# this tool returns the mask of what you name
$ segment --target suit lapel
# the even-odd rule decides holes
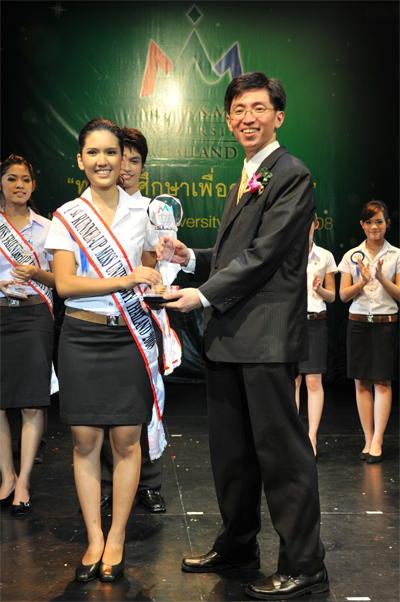
[[[229,207],[227,200],[227,205],[223,220],[220,229],[221,235],[229,225],[238,215],[243,208],[254,194],[259,194],[256,192],[253,193],[247,192],[243,194],[238,204],[235,205],[237,193],[240,181],[240,178],[236,185],[232,190],[231,193],[235,191],[236,193],[234,197],[235,201],[232,203],[232,196],[229,200]],[[260,173],[261,168],[272,169],[273,166],[281,156],[287,152],[285,147],[281,146],[268,156],[259,167],[256,174]],[[268,188],[269,184],[267,184],[266,191]]]
[[[230,217],[235,206],[239,187],[240,183],[240,178],[236,183],[234,187],[229,191],[226,201],[224,211],[219,230],[219,235],[222,235],[226,228],[230,220]]]

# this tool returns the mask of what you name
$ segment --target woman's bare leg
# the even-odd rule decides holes
[[[90,565],[100,560],[104,549],[104,538],[101,526],[100,504],[101,490],[101,477],[100,452],[104,436],[104,429],[90,426],[71,426],[74,448],[73,453],[75,482],[79,500],[88,535],[88,547],[82,559],[83,565]]]
[[[315,456],[317,452],[316,448],[317,442],[317,434],[322,414],[324,402],[324,392],[322,382],[322,374],[307,374],[305,377],[308,395],[308,411],[309,433],[309,437],[313,447]]]
[[[391,408],[392,396],[391,381],[374,381],[375,396],[374,403],[374,433],[370,449],[371,456],[379,456],[382,452],[383,437],[390,414]]]
[[[43,430],[43,408],[24,408],[21,413],[22,417],[21,446],[21,453],[20,470],[15,489],[14,504],[18,506],[20,502],[28,502],[30,497],[30,480],[35,458],[41,438]]]
[[[103,563],[110,565],[115,565],[120,563],[122,559],[126,525],[130,513],[140,477],[141,457],[140,439],[141,425],[130,425],[110,428],[110,440],[113,453],[113,499],[112,524],[108,535],[103,557]]]
[[[365,379],[361,380],[356,379],[355,382],[357,407],[361,423],[365,438],[365,444],[363,449],[363,453],[369,453],[371,447],[373,436],[373,426],[374,406],[371,387],[373,381]]]
[[[11,433],[9,423],[6,412],[6,410],[0,410],[0,469],[2,480],[0,491],[0,499],[4,499],[8,497],[15,487],[17,477],[13,463],[12,446]]]
[[[300,374],[295,380],[295,397],[297,409],[297,410],[299,414],[300,402],[300,389],[302,381],[302,375]]]

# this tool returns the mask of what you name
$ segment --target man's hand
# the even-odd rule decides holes
[[[180,265],[187,266],[190,256],[189,249],[183,243],[172,237],[164,237],[164,236],[159,239],[156,252],[158,261],[164,259],[164,247],[170,246],[174,248],[172,257],[170,260],[171,263],[175,263]]]
[[[179,297],[177,301],[167,304],[163,307],[168,307],[168,309],[179,311],[183,313],[187,313],[202,306],[199,295],[196,288],[186,288],[180,290],[169,293],[165,293],[163,296],[164,299],[173,299]]]

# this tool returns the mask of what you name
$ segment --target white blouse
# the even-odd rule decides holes
[[[50,267],[49,263],[53,258],[52,254],[45,249],[45,243],[52,221],[37,214],[28,207],[29,215],[29,222],[20,232],[25,239],[29,242],[34,249],[39,259],[41,269],[50,272]],[[0,255],[0,280],[10,281],[14,279],[10,274],[13,267],[1,252]],[[29,286],[29,296],[39,294]],[[5,296],[0,290],[0,298]]]
[[[308,296],[307,307],[308,312],[320,313],[326,309],[326,303],[318,293],[317,291],[314,291],[312,287],[315,276],[318,276],[321,281],[323,287],[326,273],[337,273],[338,271],[334,258],[331,252],[317,246],[313,243],[312,249],[308,256],[307,275],[307,292]]]
[[[362,279],[361,275],[357,272],[356,254],[361,252],[364,256],[361,261],[365,264],[370,263],[371,278],[359,294],[354,298],[348,312],[355,314],[368,315],[388,315],[398,313],[398,306],[395,300],[383,287],[375,277],[375,273],[376,263],[378,259],[383,259],[382,271],[386,278],[394,282],[396,274],[400,273],[400,249],[393,246],[385,240],[384,245],[374,259],[371,258],[367,250],[366,241],[346,253],[339,264],[338,268],[340,272],[352,274],[353,284],[358,282]]]
[[[122,188],[118,187],[119,193],[119,199],[113,223],[110,228],[124,249],[134,270],[141,264],[142,251],[155,251],[158,239],[157,234],[150,224],[146,209],[146,205],[142,199],[136,199],[128,195]],[[81,251],[77,242],[73,240],[69,232],[62,222],[55,216],[52,221],[50,231],[44,247],[51,252],[61,249],[71,251],[75,254],[76,270],[76,275],[91,278],[99,278],[97,273],[88,261],[87,270],[82,271]],[[76,298],[68,298],[65,302],[66,306],[72,307],[92,312],[118,316],[120,313],[111,295]],[[81,196],[93,204],[90,187]]]

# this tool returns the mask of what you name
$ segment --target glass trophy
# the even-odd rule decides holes
[[[171,299],[167,301],[162,297],[165,292],[170,293],[179,290],[179,286],[167,286],[167,283],[175,280],[177,265],[170,262],[174,253],[173,238],[176,238],[176,232],[183,216],[183,210],[179,199],[167,194],[162,194],[152,199],[149,204],[147,211],[150,222],[154,228],[159,239],[166,237],[164,241],[162,258],[158,261],[159,270],[162,274],[164,285],[152,286],[150,291],[144,298],[145,302],[165,303],[173,301],[177,299]]]
[[[18,299],[25,299],[28,297],[30,289],[29,285],[25,283],[19,283],[15,282],[7,286],[6,295]],[[33,250],[26,245],[22,245],[21,250],[22,258],[18,263],[26,265],[32,263],[32,259],[34,258]]]
[[[149,204],[147,210],[150,222],[155,228],[159,238],[164,237],[171,237],[172,233],[177,231],[177,228],[181,222],[183,215],[183,210],[180,201],[176,198],[167,194],[162,194],[152,199]],[[174,248],[173,241],[170,239],[164,242],[164,247],[161,261],[170,262],[174,252]]]

